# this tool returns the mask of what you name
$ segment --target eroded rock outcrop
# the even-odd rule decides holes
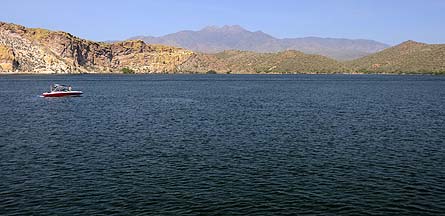
[[[44,30],[46,29],[27,28],[18,25],[0,22],[0,71],[5,72],[61,73],[102,72],[121,72],[122,68],[127,68],[138,73],[152,73],[175,72],[180,71],[178,67],[190,58],[194,53],[184,49],[158,45],[147,44],[138,40],[119,42],[111,44],[97,42],[81,39],[65,32]]]

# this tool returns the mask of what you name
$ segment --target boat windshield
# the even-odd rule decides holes
[[[53,84],[51,87],[51,92],[60,91],[71,91],[71,86],[62,85],[58,84]]]

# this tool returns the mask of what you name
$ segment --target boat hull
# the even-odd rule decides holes
[[[69,91],[65,92],[46,92],[41,95],[44,97],[60,97],[79,96],[84,93],[81,91]]]

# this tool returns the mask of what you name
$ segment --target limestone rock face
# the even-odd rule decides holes
[[[128,68],[138,73],[155,73],[176,72],[180,71],[178,67],[190,58],[194,53],[184,49],[165,46],[148,44],[138,40],[118,42],[112,44],[102,43],[81,39],[65,32],[56,32],[43,29],[26,28],[22,26],[18,25],[0,22],[0,72],[18,72],[51,73],[110,72],[120,72],[124,68]]]
[[[117,65],[117,67],[127,67],[137,72],[147,72],[151,73],[160,72],[164,73],[167,72],[181,72],[179,66],[188,60],[193,54],[193,52],[186,50],[167,46],[146,44],[142,41],[126,41],[124,42],[118,42],[111,45],[111,50],[114,55],[114,60],[113,64]]]
[[[4,45],[0,45],[0,71],[12,72],[15,71],[18,66],[17,61],[16,61],[14,52],[13,52],[11,47],[8,47]]]
[[[6,47],[12,54],[13,58],[12,67],[2,67],[1,71],[12,72],[20,72],[22,71],[39,73],[40,72],[68,72],[74,69],[68,64],[60,59],[52,53],[47,51],[44,47],[37,44],[22,35],[25,29],[15,25],[8,26],[8,24],[0,23],[0,46]]]

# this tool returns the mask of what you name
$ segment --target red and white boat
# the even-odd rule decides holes
[[[50,92],[46,92],[41,95],[44,97],[58,97],[75,96],[79,96],[84,93],[81,91],[73,91],[71,87],[72,86],[58,85],[60,84],[55,84],[50,87]]]

